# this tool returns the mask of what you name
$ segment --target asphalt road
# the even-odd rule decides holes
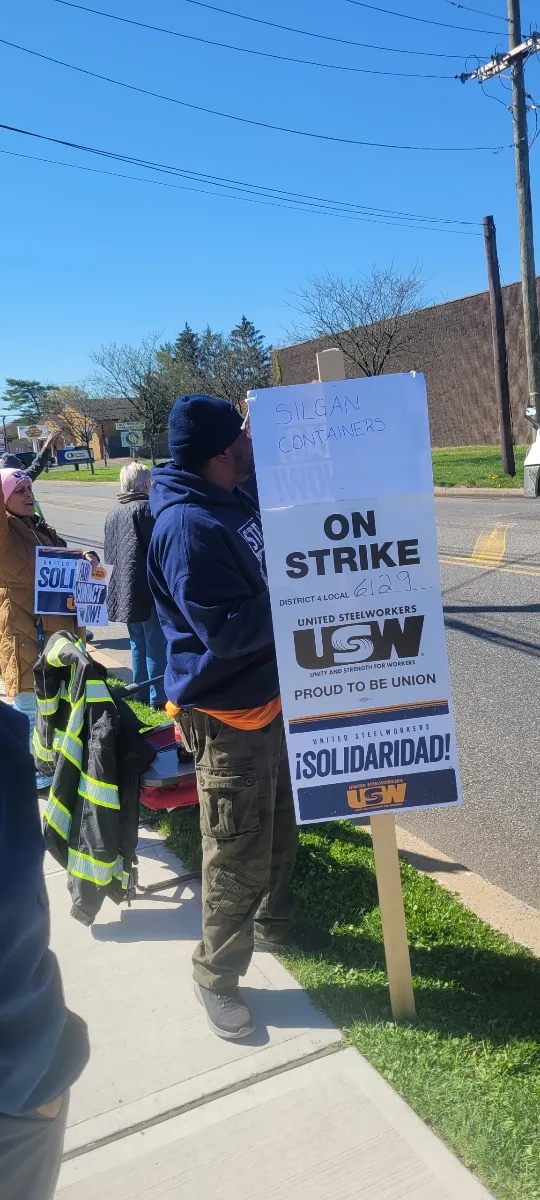
[[[436,501],[444,603],[464,796],[464,806],[400,819],[402,824],[435,847],[534,906],[540,908],[540,596],[540,504],[519,497],[481,500],[442,498]],[[36,490],[48,518],[73,546],[102,549],[105,514],[115,499],[116,485],[66,484],[39,483]],[[486,550],[496,557],[504,551],[499,565],[474,565],[471,557],[481,533],[489,534],[499,527]],[[127,644],[124,627],[110,627],[101,643],[127,660]]]

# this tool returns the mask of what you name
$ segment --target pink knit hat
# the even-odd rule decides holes
[[[4,501],[7,502],[9,498],[20,482],[21,480],[29,478],[25,471],[15,468],[4,468],[0,470],[0,480]]]

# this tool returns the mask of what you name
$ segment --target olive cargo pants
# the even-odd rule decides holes
[[[293,899],[291,881],[297,846],[297,833],[282,714],[261,730],[244,731],[224,724],[194,708],[178,717],[185,742],[195,758],[203,849],[202,885],[203,899],[203,936],[193,955],[195,981],[205,987],[233,987],[247,971],[253,951],[255,925],[262,936],[278,941],[285,937],[293,922]]]

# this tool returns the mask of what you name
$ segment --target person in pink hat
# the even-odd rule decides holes
[[[5,468],[0,470],[0,669],[8,701],[28,717],[31,739],[35,722],[36,704],[34,689],[33,666],[40,653],[40,638],[46,642],[51,634],[61,629],[76,629],[76,618],[52,615],[36,616],[34,612],[35,546],[65,547],[66,543],[42,517],[35,514],[32,481],[24,471],[14,468]]]

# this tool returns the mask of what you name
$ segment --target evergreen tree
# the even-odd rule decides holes
[[[264,336],[245,315],[227,336],[208,327],[199,335],[187,323],[173,344],[162,347],[159,356],[160,363],[171,381],[172,390],[176,394],[195,392],[224,397],[242,409],[248,389],[269,385],[271,376],[271,348],[266,342]]]
[[[29,423],[41,422],[44,417],[49,414],[54,406],[54,394],[57,390],[55,385],[45,385],[36,380],[26,380],[7,378],[5,391],[2,398],[9,410],[16,413]]]

